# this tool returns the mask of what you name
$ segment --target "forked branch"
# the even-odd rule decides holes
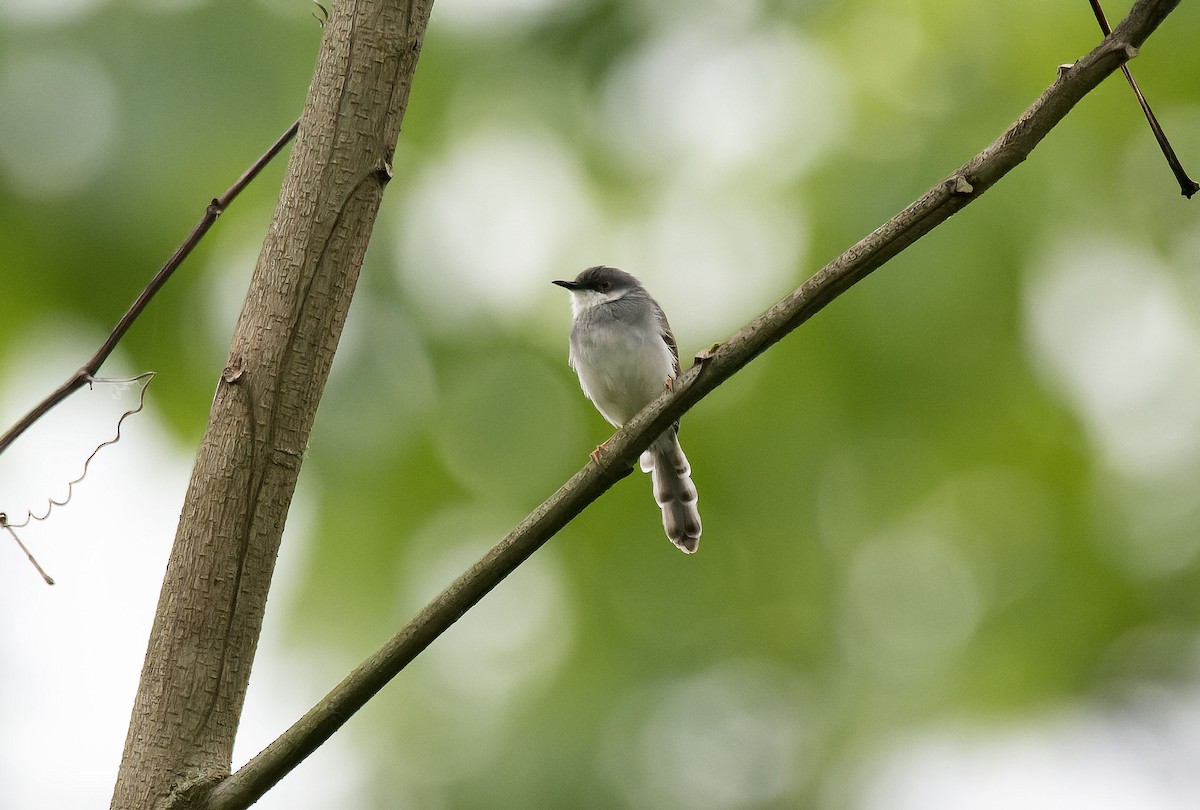
[[[1021,162],[1078,101],[1136,54],[1141,45],[1180,0],[1139,0],[1112,34],[1076,64],[1061,68],[1054,83],[993,143],[898,214],[811,277],[803,285],[725,341],[702,353],[673,386],[614,435],[599,463],[589,463],[426,606],[416,617],[350,674],[303,717],[250,762],[220,782],[192,806],[218,810],[248,807],[325,741],[418,654],[580,512],[632,469],[633,463],[654,438],[702,398],[845,291],[982,194]]]

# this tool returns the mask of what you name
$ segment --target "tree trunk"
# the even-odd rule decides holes
[[[348,0],[332,4],[317,65],[276,209],[256,266],[189,485],[153,625],[111,808],[177,807],[229,773],[233,747],[284,523],[311,429],[381,199],[430,10],[431,0]]]

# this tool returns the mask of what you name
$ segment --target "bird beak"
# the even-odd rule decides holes
[[[559,280],[554,280],[552,283],[571,291],[575,291],[580,289],[580,285],[575,281]]]

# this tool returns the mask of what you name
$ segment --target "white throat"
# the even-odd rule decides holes
[[[578,318],[580,314],[598,306],[623,298],[630,291],[626,289],[615,290],[605,293],[593,290],[571,290],[571,302],[573,318]]]

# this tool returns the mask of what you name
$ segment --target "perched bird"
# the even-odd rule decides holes
[[[671,385],[680,372],[677,346],[663,310],[634,276],[613,267],[597,266],[582,271],[574,280],[552,281],[571,292],[573,323],[569,345],[569,362],[578,375],[582,389],[607,421],[619,428]],[[690,465],[678,441],[678,421],[654,441],[639,461],[643,472],[651,472],[655,498],[662,511],[664,528],[669,539],[685,553],[696,552],[701,534],[701,521],[696,504],[698,495],[690,476]],[[595,459],[603,446],[592,454]]]

